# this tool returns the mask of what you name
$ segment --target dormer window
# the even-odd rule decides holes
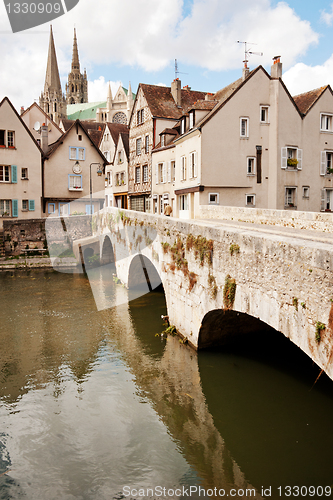
[[[189,115],[189,129],[192,129],[194,126],[194,111],[191,111]]]
[[[165,145],[165,134],[161,135],[161,147],[164,147]]]
[[[181,124],[181,134],[182,136],[185,132],[185,127],[186,121],[185,116],[183,119],[182,117]]]

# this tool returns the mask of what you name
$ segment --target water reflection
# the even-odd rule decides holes
[[[157,291],[130,302],[123,301],[126,290],[110,281],[100,281],[98,274],[94,277],[102,297],[106,296],[122,304],[98,313],[88,280],[83,276],[44,271],[0,274],[2,302],[0,313],[0,371],[1,389],[0,425],[5,434],[0,435],[0,475],[10,467],[11,473],[0,477],[0,498],[19,498],[21,494],[30,499],[102,499],[120,498],[123,486],[140,487],[198,485],[207,488],[249,488],[254,484],[259,499],[262,485],[286,484],[293,479],[300,484],[333,484],[330,468],[332,444],[330,423],[333,407],[326,389],[319,386],[309,391],[315,376],[308,381],[276,368],[277,360],[272,358],[266,366],[254,359],[258,349],[249,357],[247,347],[243,354],[223,353],[196,353],[172,336],[166,340],[154,335],[163,329],[161,317],[166,312],[163,294]],[[289,349],[276,350],[276,358],[285,357]],[[302,372],[301,360],[293,353],[292,358]]]

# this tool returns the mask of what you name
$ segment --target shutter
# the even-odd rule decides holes
[[[163,182],[164,184],[166,181],[166,164],[167,163],[163,162],[162,172]]]
[[[321,206],[320,210],[323,211],[325,210],[325,199],[326,191],[327,190],[323,189],[321,191]]]
[[[194,173],[194,177],[197,177],[197,154],[198,153],[194,152],[194,159],[193,157],[194,165],[193,171]]]
[[[35,200],[29,200],[29,211],[34,211],[35,209]]]
[[[281,168],[286,169],[287,167],[287,148],[285,147],[284,146],[281,150]]]
[[[320,175],[323,176],[326,174],[326,153],[325,151],[321,151],[321,158],[320,171]]]
[[[157,185],[159,183],[158,174],[158,164],[156,164],[155,167],[155,181]]]
[[[12,216],[14,217],[18,217],[18,200],[16,199],[12,199]]]
[[[11,165],[11,182],[13,183],[17,183],[17,166],[15,165]]]
[[[297,149],[297,158],[298,162],[297,167],[298,170],[302,170],[302,149]]]
[[[167,169],[168,175],[167,173],[168,177],[168,183],[171,183],[171,161],[169,161],[168,164],[167,168],[168,170]]]

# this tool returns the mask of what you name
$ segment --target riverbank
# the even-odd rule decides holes
[[[69,268],[75,268],[78,264],[77,260],[73,257],[67,257],[52,259],[50,257],[42,256],[32,256],[30,257],[23,257],[15,258],[11,257],[7,258],[0,258],[0,271],[13,270],[11,269],[44,268],[52,268],[56,269]]]

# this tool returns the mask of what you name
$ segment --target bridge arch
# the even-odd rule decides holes
[[[268,333],[272,331],[276,332],[276,330],[266,323],[259,319],[245,313],[233,310],[217,309],[213,309],[206,313],[202,321],[199,332],[198,341],[198,349],[204,349],[214,347],[221,347],[233,344],[236,340],[240,340],[245,337],[252,337],[264,333]]]
[[[100,248],[100,261],[101,265],[111,264],[115,264],[115,259],[112,241],[108,235],[106,235],[101,243]]]
[[[132,259],[129,267],[128,274],[128,282],[127,280],[129,290],[141,290],[147,293],[153,290],[162,285],[162,280],[157,269],[149,258],[142,254],[138,252]]]

